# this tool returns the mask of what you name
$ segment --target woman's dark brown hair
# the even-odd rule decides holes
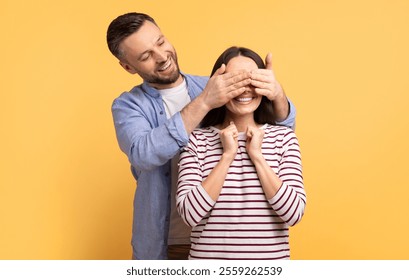
[[[265,65],[261,57],[256,53],[248,48],[240,47],[233,46],[225,50],[219,57],[216,61],[212,70],[211,77],[223,64],[227,65],[229,61],[233,58],[238,56],[242,56],[247,57],[253,60],[260,69],[265,69]],[[256,123],[261,124],[267,123],[274,124],[274,120],[275,118],[272,103],[267,97],[263,96],[259,107],[255,110],[254,115],[254,119]],[[226,115],[226,106],[224,105],[220,107],[213,109],[208,112],[204,118],[201,123],[201,127],[205,127],[217,125],[223,123]]]

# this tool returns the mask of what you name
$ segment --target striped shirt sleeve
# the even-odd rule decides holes
[[[207,216],[212,209],[215,203],[202,186],[203,177],[202,172],[202,167],[198,155],[196,134],[192,133],[188,144],[181,153],[179,163],[179,170],[178,187],[176,195],[177,210],[185,223],[191,227],[195,226],[206,216]]]
[[[285,223],[292,226],[298,223],[302,218],[306,204],[306,196],[303,184],[302,170],[300,149],[299,147],[298,140],[295,134],[292,130],[288,129],[284,134],[282,147],[283,152],[278,174],[277,174],[282,181],[282,185],[274,197],[268,200],[272,207]]]

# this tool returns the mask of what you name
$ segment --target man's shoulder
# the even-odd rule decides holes
[[[149,97],[147,95],[143,93],[142,87],[142,83],[141,85],[134,86],[131,90],[122,92],[120,95],[113,100],[113,104],[122,103],[137,102],[141,102]]]

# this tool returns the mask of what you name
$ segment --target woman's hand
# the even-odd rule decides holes
[[[249,126],[247,127],[246,136],[247,136],[246,147],[247,152],[250,158],[253,160],[260,156],[263,157],[261,148],[264,137],[264,130],[256,127],[254,126]]]
[[[234,123],[232,121],[229,126],[220,131],[220,135],[221,141],[223,148],[223,156],[229,157],[228,158],[232,161],[233,161],[236,155],[238,148],[238,131]]]

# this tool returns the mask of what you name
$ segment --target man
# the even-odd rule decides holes
[[[137,74],[143,79],[143,83],[124,93],[114,100],[112,110],[118,143],[122,151],[127,155],[131,165],[131,170],[137,182],[137,187],[134,200],[134,215],[132,241],[134,259],[186,259],[189,251],[189,230],[179,218],[174,207],[177,172],[177,163],[179,152],[188,142],[189,135],[200,123],[202,119],[211,109],[219,107],[241,94],[250,86],[255,87],[257,93],[267,96],[272,101],[277,121],[283,121],[282,124],[293,127],[295,118],[295,108],[287,99],[279,84],[275,80],[271,67],[271,59],[269,55],[266,59],[269,70],[263,69],[250,73],[244,70],[224,74],[225,64],[220,68],[212,78],[189,75],[179,71],[176,51],[150,16],[142,13],[128,13],[118,17],[108,26],[107,37],[108,47],[124,69],[131,74]]]

